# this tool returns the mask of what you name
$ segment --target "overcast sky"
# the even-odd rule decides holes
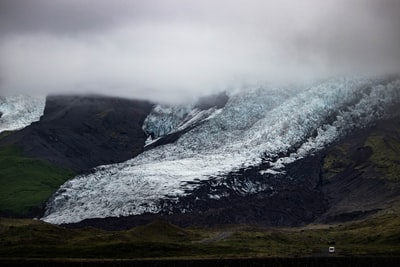
[[[203,0],[199,1],[183,0],[108,0],[0,0],[0,92],[59,93],[95,93],[173,102],[212,92],[253,84],[301,81],[355,72],[399,72],[400,52],[400,0],[281,0],[277,1],[259,0]]]

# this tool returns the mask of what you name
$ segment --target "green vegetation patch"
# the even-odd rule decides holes
[[[13,131],[4,131],[0,133],[0,139],[4,138],[9,135],[13,133]]]
[[[338,145],[332,148],[328,153],[324,159],[323,166],[323,179],[325,180],[329,180],[339,173],[341,172],[350,165],[352,164],[351,160],[348,158],[347,154],[347,150],[346,144],[341,144],[343,145]]]
[[[373,153],[370,160],[378,170],[380,172],[384,174],[389,178],[396,180],[400,180],[400,142],[392,137],[388,137],[377,135],[370,135],[367,139],[365,144],[369,146],[373,149]]]
[[[71,170],[65,169],[48,163],[44,161],[32,158],[24,157],[20,151],[14,146],[0,147],[0,212],[4,214],[19,216],[35,216],[42,208],[43,203],[48,199],[55,190],[67,180],[71,178],[75,175]]]

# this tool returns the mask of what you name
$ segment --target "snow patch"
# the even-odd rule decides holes
[[[11,131],[18,130],[30,125],[32,123],[40,120],[40,118],[43,114],[45,106],[46,98],[42,96],[12,95],[14,96],[0,96],[0,113],[2,114],[0,118],[0,133],[4,131]]]

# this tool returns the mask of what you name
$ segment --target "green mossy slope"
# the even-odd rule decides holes
[[[338,144],[329,149],[325,157],[322,169],[323,179],[327,182],[337,175],[350,169],[364,171],[364,175],[369,178],[385,179],[395,181],[400,181],[400,120],[392,120],[390,121],[383,121],[378,124],[367,132],[359,132],[354,137],[348,138],[345,141]]]
[[[4,215],[21,216],[37,216],[40,212],[44,203],[58,187],[75,175],[72,171],[52,165],[46,162],[36,159],[24,157],[16,147],[10,146],[0,147],[0,213]]]
[[[400,141],[396,138],[379,135],[372,135],[367,138],[365,144],[370,147],[371,147],[374,153],[372,155],[370,159],[374,167],[382,173],[388,178],[396,180],[400,180]]]

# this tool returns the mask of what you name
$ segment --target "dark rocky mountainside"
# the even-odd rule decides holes
[[[150,102],[98,96],[48,96],[45,109],[41,120],[0,140],[0,146],[9,145],[14,145],[22,148],[24,155],[44,160],[48,162],[80,172],[89,170],[94,167],[101,165],[124,161],[133,157],[142,152],[146,136],[142,129],[143,122],[153,106]]]
[[[323,165],[321,169],[321,190],[324,194],[328,202],[329,209],[317,220],[321,222],[344,221],[359,219],[364,218],[371,214],[395,208],[399,206],[400,200],[400,119],[396,118],[391,120],[381,121],[369,129],[364,131],[358,132],[327,150]]]

